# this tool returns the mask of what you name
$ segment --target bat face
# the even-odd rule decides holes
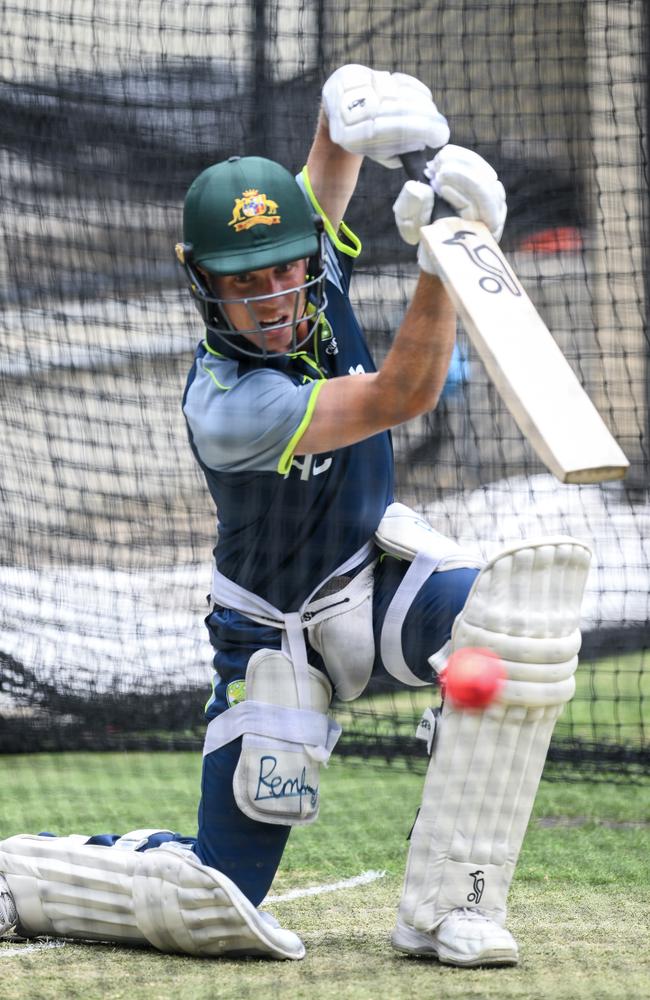
[[[468,261],[476,267],[476,275],[479,286],[485,292],[489,294],[498,294],[504,292],[508,292],[516,297],[521,297],[523,289],[502,254],[484,241],[479,233],[470,229],[458,229],[451,238],[443,240],[445,246],[457,247],[466,253]],[[472,273],[468,266],[468,276]]]
[[[436,261],[440,275],[468,334],[487,371],[521,430],[547,466],[563,483],[589,483],[624,477],[629,463],[581,385],[487,227],[452,216],[439,219],[422,230],[422,237]]]

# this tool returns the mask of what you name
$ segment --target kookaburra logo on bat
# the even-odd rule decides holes
[[[496,294],[505,290],[517,297],[522,296],[522,289],[503,257],[485,243],[472,243],[472,237],[476,238],[477,234],[470,230],[459,230],[451,238],[444,240],[444,244],[461,248],[467,255],[473,264],[484,273],[479,280],[480,287],[485,291],[492,294]]]

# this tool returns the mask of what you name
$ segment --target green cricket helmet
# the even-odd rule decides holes
[[[219,338],[218,349],[230,355],[275,356],[266,347],[265,335],[292,326],[291,354],[308,340],[326,306],[323,221],[312,212],[294,177],[281,165],[262,157],[233,157],[205,169],[194,181],[187,192],[184,207],[184,243],[176,245],[176,254],[188,277],[191,293],[209,332]],[[307,280],[294,288],[277,293],[233,299],[219,298],[211,286],[210,277],[238,274],[286,264],[299,259],[308,259]],[[261,326],[255,314],[256,303],[269,300],[278,295],[294,297],[293,314],[274,326]],[[251,319],[247,329],[234,329],[225,311],[228,303],[244,304]],[[298,325],[306,321],[306,334],[299,340]],[[261,345],[258,349],[246,336],[254,334]]]

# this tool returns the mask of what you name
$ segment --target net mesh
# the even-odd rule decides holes
[[[204,166],[235,153],[262,153],[300,170],[314,130],[320,87],[331,70],[348,60],[412,73],[428,83],[451,124],[453,141],[473,147],[496,166],[508,191],[509,215],[502,245],[573,367],[632,462],[626,483],[564,487],[545,472],[502,404],[462,331],[442,401],[435,413],[403,425],[395,434],[399,498],[423,511],[437,528],[489,556],[509,541],[565,532],[591,543],[595,553],[584,606],[585,641],[576,697],[558,725],[550,759],[596,776],[608,764],[647,771],[650,758],[650,547],[647,284],[647,205],[648,34],[644,3],[580,0],[480,3],[452,0],[396,4],[375,0],[271,0],[232,4],[149,0],[26,0],[2,5],[0,68],[2,219],[0,339],[2,505],[0,512],[2,615],[0,626],[0,750],[196,746],[202,740],[202,709],[211,681],[210,647],[203,629],[216,517],[187,444],[179,399],[200,328],[173,258],[185,188]],[[353,297],[378,361],[387,351],[415,280],[414,254],[395,234],[390,206],[404,178],[367,162],[347,221],[364,241]],[[366,699],[337,708],[345,727],[341,750],[390,759],[410,752],[423,698],[378,679]]]

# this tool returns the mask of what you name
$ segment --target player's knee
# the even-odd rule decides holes
[[[426,680],[431,676],[430,657],[444,647],[449,640],[454,622],[464,606],[478,572],[476,568],[460,568],[432,575],[417,594],[406,615],[402,629],[402,645],[405,661],[416,676]]]
[[[391,558],[382,559],[375,603],[375,631],[381,662],[387,671],[404,684],[415,686],[435,682],[435,676],[429,659],[440,652],[449,640],[455,619],[462,609],[482,561],[476,554],[469,552],[436,530],[418,514],[403,504],[393,503],[388,508],[375,533],[377,543]]]
[[[478,568],[461,568],[447,571],[444,575],[444,586],[439,593],[434,594],[434,602],[437,618],[450,630],[456,617],[462,611],[470,591],[479,573]]]
[[[438,648],[448,640],[455,618],[462,611],[478,571],[471,567],[447,571],[443,574],[432,574],[417,594],[406,615],[403,627],[404,633],[416,632],[425,633],[429,645],[433,644],[432,649]]]

